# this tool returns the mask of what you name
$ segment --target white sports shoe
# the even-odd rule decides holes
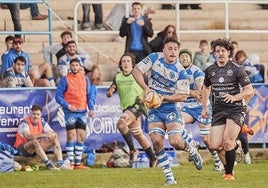
[[[70,164],[69,160],[65,160],[64,163],[59,166],[60,169],[63,170],[73,170],[73,169],[70,165]]]
[[[219,163],[215,163],[214,166],[214,171],[219,172],[221,174],[225,174],[225,170],[224,166],[221,162]]]
[[[167,179],[164,184],[166,186],[172,185],[176,185],[177,183],[176,179],[172,178],[171,179]]]
[[[247,164],[251,164],[251,158],[249,152],[245,154],[244,157],[244,163]]]
[[[189,161],[191,162],[193,161],[197,170],[202,170],[203,162],[202,156],[200,154],[196,148],[195,147],[195,151],[191,156],[190,154]]]
[[[236,142],[238,146],[238,147],[235,151],[235,159],[238,163],[242,161],[244,156],[244,155],[241,142],[240,140],[236,140]]]

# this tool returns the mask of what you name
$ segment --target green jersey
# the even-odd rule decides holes
[[[124,110],[128,107],[131,106],[133,106],[135,103],[136,97],[138,96],[142,96],[143,94],[143,90],[138,84],[135,80],[132,74],[126,75],[123,74],[123,72],[121,72],[116,75],[115,80],[116,88],[119,95],[120,101],[120,105],[123,111]]]

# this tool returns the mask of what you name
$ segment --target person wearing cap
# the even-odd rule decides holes
[[[78,55],[77,52],[77,45],[75,41],[71,40],[72,41],[68,41],[65,47],[66,54],[61,57],[58,62],[57,67],[57,72],[58,76],[57,83],[61,77],[66,76],[68,72],[69,73],[71,72],[70,65],[70,61],[73,59],[79,59],[81,64],[85,71],[85,74],[88,74],[90,78],[92,83],[96,85],[99,85],[98,81],[100,81],[100,75],[98,67],[87,57],[89,56]]]
[[[66,147],[67,157],[70,162],[71,166],[75,169],[88,169],[88,167],[82,165],[82,156],[84,143],[86,135],[87,116],[92,116],[94,115],[93,111],[96,97],[96,87],[90,83],[89,78],[81,70],[82,68],[80,60],[75,58],[70,61],[70,73],[69,73],[61,78],[57,86],[56,94],[55,98],[57,103],[61,105],[63,109],[67,134],[67,138]],[[89,110],[87,113],[87,109]]]
[[[50,63],[46,62],[44,62],[37,66],[31,66],[30,58],[28,54],[22,50],[23,44],[23,39],[21,38],[16,38],[16,36],[13,40],[12,48],[5,54],[3,54],[2,59],[2,65],[1,76],[2,78],[4,74],[7,69],[13,66],[14,60],[17,56],[22,56],[26,59],[25,70],[29,74],[34,85],[34,86],[39,87],[55,87],[55,81],[54,81],[52,69]],[[44,76],[46,78],[43,78],[43,74]]]
[[[211,116],[204,118],[201,117],[201,112],[202,108],[201,101],[202,100],[201,93],[201,89],[203,85],[204,77],[204,73],[199,67],[195,66],[192,62],[192,53],[190,50],[186,49],[182,49],[179,53],[179,60],[185,69],[187,73],[190,77],[190,93],[186,100],[183,104],[181,110],[181,114],[184,120],[185,125],[186,124],[191,124],[195,122],[197,122],[200,131],[200,135],[203,141],[209,150],[211,154],[214,161],[214,170],[218,172],[220,172],[224,171],[224,167],[216,151],[212,150],[209,149],[209,136],[211,125]],[[210,106],[210,104],[207,105]]]
[[[2,65],[1,74],[3,77],[4,72],[9,68],[13,66],[14,60],[15,58],[19,56],[23,56],[26,60],[25,69],[25,71],[29,71],[30,67],[30,60],[29,56],[26,52],[22,51],[23,43],[23,39],[21,38],[14,37],[13,40],[12,48],[10,49],[9,49],[8,53],[4,54],[3,53],[2,60]]]

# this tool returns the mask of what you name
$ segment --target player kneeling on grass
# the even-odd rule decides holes
[[[151,146],[150,142],[144,134],[141,128],[141,115],[146,113],[144,108],[140,101],[139,97],[143,95],[143,90],[136,82],[132,75],[132,71],[134,66],[135,60],[135,56],[129,53],[125,53],[121,58],[119,64],[119,68],[122,70],[115,77],[113,83],[107,91],[107,97],[111,97],[116,90],[118,92],[120,100],[120,104],[123,111],[123,113],[117,123],[117,127],[122,135],[128,146],[130,150],[130,166],[136,160],[139,152],[135,147],[132,138],[132,134],[142,147],[142,148],[147,154],[150,160],[150,167],[154,167],[156,164],[156,158]]]
[[[19,151],[20,155],[27,157],[34,156],[36,155],[40,157],[45,164],[48,169],[53,170],[68,169],[68,167],[64,164],[62,156],[62,152],[57,133],[53,130],[45,120],[41,118],[42,112],[42,107],[36,104],[31,107],[31,114],[22,120],[18,127],[18,131],[16,135],[16,139],[14,145],[15,148]],[[58,161],[57,166],[56,168],[48,158],[45,152],[53,146],[53,151]]]

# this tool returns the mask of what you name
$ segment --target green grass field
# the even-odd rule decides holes
[[[5,173],[0,174],[0,188],[7,188],[19,187],[24,188],[34,188],[32,187],[40,188],[44,187],[49,188],[94,188],[92,187],[101,188],[154,188],[163,187],[164,177],[162,170],[158,168],[151,169],[147,168],[138,168],[134,169],[130,168],[96,168],[98,167],[87,170],[76,170],[54,171],[44,170],[29,172],[25,172],[21,171],[17,172]],[[241,188],[268,187],[268,163],[267,159],[262,161],[253,161],[252,165],[238,164],[235,168],[235,181],[229,181],[223,180],[223,177],[218,173],[214,172],[212,163],[206,163],[201,171],[196,170],[193,164],[187,163],[173,168],[173,172],[179,185],[173,185],[168,187],[197,188]]]

